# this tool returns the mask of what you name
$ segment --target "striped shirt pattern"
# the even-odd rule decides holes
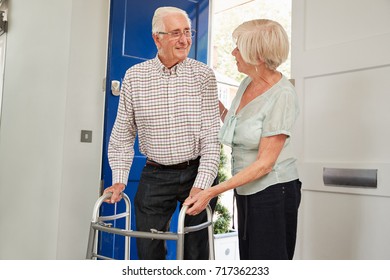
[[[170,69],[166,68],[157,57],[136,65],[127,70],[122,84],[117,116],[110,138],[108,150],[109,163],[112,170],[112,183],[122,183],[126,185],[134,154],[133,146],[137,132],[140,152],[149,159],[164,165],[173,165],[200,157],[200,164],[194,186],[202,189],[210,187],[217,174],[219,162],[220,146],[218,139],[218,134],[220,126],[219,117],[217,87],[214,73],[208,66],[198,61],[188,58]]]

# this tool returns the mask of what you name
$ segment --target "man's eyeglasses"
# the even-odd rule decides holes
[[[195,30],[184,30],[183,32],[176,30],[178,31],[174,30],[176,31],[166,32],[157,32],[158,34],[169,35],[170,35],[170,37],[174,39],[178,39],[184,34],[185,37],[190,38],[195,36],[196,32]]]

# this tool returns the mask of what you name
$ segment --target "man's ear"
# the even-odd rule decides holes
[[[157,34],[152,34],[153,39],[158,50],[159,49],[161,48],[161,39],[159,35]]]

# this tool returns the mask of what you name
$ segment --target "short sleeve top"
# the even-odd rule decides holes
[[[232,174],[234,175],[255,161],[258,154],[259,145],[261,138],[280,134],[284,134],[288,136],[284,146],[272,171],[268,174],[259,179],[238,188],[237,189],[238,194],[245,195],[250,195],[265,189],[269,186],[279,183],[291,181],[298,178],[298,173],[295,164],[296,159],[293,154],[290,144],[290,140],[294,124],[299,113],[299,107],[297,95],[293,86],[284,75],[280,80],[268,90],[257,97],[240,110],[237,115],[236,112],[241,100],[243,94],[251,81],[250,77],[246,77],[241,83],[236,95],[232,102],[231,107],[225,118],[225,121],[219,133],[219,140],[224,144],[232,147]]]

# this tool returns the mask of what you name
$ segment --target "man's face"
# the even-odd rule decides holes
[[[170,68],[180,62],[186,59],[189,53],[192,43],[191,37],[187,37],[183,34],[185,30],[190,30],[190,27],[186,18],[186,17],[180,14],[172,14],[165,17],[164,20],[165,30],[161,30],[168,33],[175,31],[181,33],[181,36],[179,38],[175,38],[170,34],[164,34],[159,36],[153,35],[154,40],[158,49],[158,54],[161,61],[166,67]]]

